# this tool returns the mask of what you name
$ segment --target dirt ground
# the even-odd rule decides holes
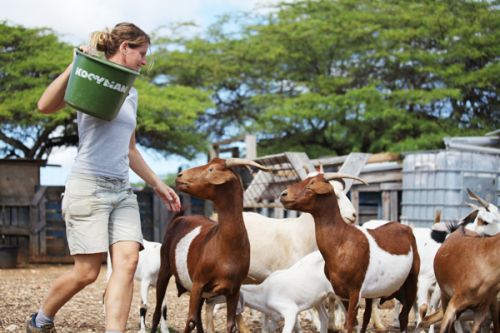
[[[66,265],[32,265],[28,268],[8,269],[0,269],[0,332],[7,332],[11,333],[24,332],[24,326],[29,314],[38,310],[42,299],[50,286],[52,281],[72,266]],[[60,310],[56,318],[56,326],[59,333],[96,332],[104,332],[104,317],[102,299],[102,295],[106,282],[106,267],[103,266],[98,280],[79,293]],[[187,314],[188,296],[184,295],[178,298],[172,278],[167,291],[168,321],[171,332],[183,330]],[[135,282],[133,301],[126,332],[138,332],[140,298],[139,283]],[[260,332],[260,324],[247,308],[244,313],[245,320],[253,333]],[[150,302],[150,309],[147,314],[147,328],[151,325],[153,308],[155,303],[154,288],[150,288],[149,296]],[[225,332],[225,317],[222,313],[216,317],[216,332]],[[313,325],[301,315],[301,323],[304,333],[317,332]],[[389,310],[383,310],[382,319],[388,327],[391,322]],[[373,331],[371,323],[368,330]],[[398,331],[391,327],[390,331]]]

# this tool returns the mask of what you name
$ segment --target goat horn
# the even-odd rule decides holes
[[[261,170],[269,172],[271,171],[271,168],[265,167],[251,160],[238,158],[229,158],[225,160],[225,166],[229,168],[229,167],[242,166],[252,166]]]
[[[319,173],[323,173],[324,175],[324,170],[323,165],[320,161],[319,166],[319,171],[318,169]]]
[[[339,179],[347,178],[357,180],[362,183],[366,185],[368,185],[368,183],[364,180],[361,178],[354,176],[346,174],[340,173],[325,173],[324,175],[324,179],[328,181],[332,180]]]
[[[472,203],[466,202],[465,203],[465,204],[473,209],[479,209],[479,206],[476,205]]]
[[[483,207],[487,208],[489,206],[489,202],[488,202],[480,197],[469,189],[467,187],[467,192],[469,196],[470,199],[474,199],[478,201]]]

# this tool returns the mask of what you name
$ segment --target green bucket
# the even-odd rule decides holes
[[[95,117],[105,120],[110,121],[114,119],[118,113],[132,86],[135,79],[140,73],[112,62],[95,57],[76,49],[76,54],[69,80],[65,93],[64,99],[67,104],[80,111]]]

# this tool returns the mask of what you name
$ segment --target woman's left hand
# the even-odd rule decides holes
[[[181,208],[181,205],[180,200],[177,194],[172,188],[167,185],[163,183],[159,183],[158,185],[153,188],[155,192],[162,200],[169,210],[173,212],[179,212]]]

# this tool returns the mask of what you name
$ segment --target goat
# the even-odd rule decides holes
[[[406,331],[408,323],[408,315],[416,296],[418,275],[420,263],[416,242],[410,227],[396,222],[391,222],[370,231],[357,226],[346,224],[340,216],[338,204],[332,188],[328,181],[334,179],[350,178],[363,182],[360,178],[343,174],[327,173],[311,177],[290,186],[281,193],[280,199],[285,208],[307,212],[313,215],[315,223],[315,230],[318,247],[325,260],[325,273],[336,295],[347,301],[348,309],[346,324],[347,332],[352,332],[355,321],[358,304],[361,297],[366,298],[366,305],[363,319],[362,332],[365,332],[371,313],[372,298],[381,298],[385,300],[395,297],[404,305],[399,317],[401,330]]]
[[[313,217],[306,212],[295,218],[276,219],[252,212],[243,212],[243,218],[250,243],[250,265],[248,277],[243,283],[261,283],[272,273],[277,270],[289,268],[300,259],[317,249]],[[342,217],[348,223],[354,223],[357,217],[356,210],[347,196],[343,191],[344,187],[343,182],[331,181],[338,201]],[[209,332],[215,332],[213,321],[214,306],[216,301],[212,300],[206,302],[206,321]],[[242,320],[238,319],[238,323],[242,323]],[[240,331],[246,329],[240,327]],[[273,251],[268,250],[273,247]]]
[[[447,236],[460,226],[460,222],[455,221],[451,222],[440,222],[441,216],[439,211],[436,215],[434,224],[432,228],[413,228],[413,232],[416,240],[420,258],[420,270],[418,280],[417,303],[418,312],[417,321],[417,329],[420,330],[423,325],[429,325],[429,321],[421,322],[429,310],[436,310],[441,292],[439,286],[436,285],[436,278],[434,272],[434,258],[439,248]],[[500,213],[497,207],[483,199],[469,189],[467,189],[469,199],[480,202],[480,206],[471,203],[467,203],[472,209],[470,218],[474,222],[466,224],[466,228],[482,235],[493,235],[499,232]],[[364,223],[362,227],[376,227],[388,222],[383,220],[373,220]],[[433,326],[431,326],[428,332],[433,332]],[[436,315],[432,318],[435,322]]]
[[[493,323],[493,331],[499,333],[497,294],[500,290],[500,235],[488,237],[483,237],[471,231],[461,228],[451,234],[439,249],[434,260],[434,269],[437,281],[441,290],[441,301],[444,314],[440,329],[441,333],[448,332],[451,328],[456,316],[467,309],[473,309],[475,313],[472,333],[477,332],[490,310]]]
[[[249,212],[244,212],[243,217],[246,229],[250,240],[251,250],[249,276],[247,283],[252,282],[260,283],[276,270],[288,268],[306,255],[318,249],[314,229],[314,220],[311,214],[304,213],[295,218],[277,219],[267,217],[257,213]],[[341,209],[341,215],[344,220],[349,223],[354,223],[356,219],[356,212],[351,202],[342,190],[334,190]],[[274,248],[271,254],[269,251],[270,247]]]
[[[313,307],[318,311],[320,320],[320,333],[326,333],[328,316],[323,302],[325,298],[333,292],[330,282],[326,278],[324,272],[324,260],[319,251],[314,251],[301,259],[287,269],[275,271],[270,275],[259,285],[253,285],[243,284],[240,290],[242,302],[243,304],[260,311],[268,316],[272,316],[277,313],[285,320],[283,333],[291,333],[297,322],[297,316],[299,312],[309,309]]]
[[[472,207],[472,211],[464,218],[460,221],[445,222],[435,223],[432,228],[432,237],[436,240],[443,242],[449,234],[463,226],[464,226],[469,230],[476,233],[480,236],[492,236],[498,234],[500,230],[499,226],[500,220],[500,216],[498,208],[480,197],[469,189],[466,189],[470,199],[478,201],[482,206],[477,206],[474,204],[468,203],[468,205]],[[425,327],[433,324],[442,320],[443,314],[441,310],[425,318],[422,322],[418,324],[416,330],[419,331]],[[435,291],[440,295],[441,293],[439,286],[437,286]],[[464,321],[463,315],[460,319],[460,321]],[[456,328],[461,328],[460,326]]]
[[[156,285],[160,266],[160,251],[161,243],[143,240],[144,249],[139,253],[139,257],[134,279],[140,282],[140,293],[141,297],[140,316],[140,328],[139,333],[146,333],[145,323],[145,319],[148,307],[148,295],[149,287]],[[166,322],[166,318],[162,315],[160,328],[162,333],[168,333],[168,328]],[[109,253],[108,252],[107,261],[107,279],[108,281],[112,271],[112,265]]]
[[[243,218],[251,246],[249,278],[245,283],[260,283],[276,270],[288,268],[306,255],[318,249],[314,230],[314,220],[311,214],[304,213],[295,218],[286,218],[282,219],[270,218],[260,214],[252,212],[243,212]],[[332,185],[339,204],[341,215],[345,222],[350,223],[355,223],[357,216],[356,210],[347,196],[343,191],[343,183],[334,181]],[[275,248],[272,252],[268,252],[271,247]]]
[[[475,200],[479,202],[481,206],[479,206],[469,203],[473,210],[470,214],[474,214],[477,210],[477,214],[472,223],[470,229],[476,232],[481,235],[490,236],[500,233],[500,212],[498,207],[491,203],[483,199],[469,189],[467,191],[469,198]],[[466,224],[466,228],[467,226],[470,224]]]
[[[177,175],[176,184],[179,190],[202,199],[212,201],[219,217],[218,223],[203,216],[179,216],[169,223],[161,249],[161,262],[156,291],[156,306],[153,318],[152,332],[156,332],[160,316],[161,303],[164,298],[170,277],[174,275],[179,295],[187,291],[191,292],[188,316],[184,332],[189,333],[196,327],[199,332],[203,332],[200,314],[205,299],[221,295],[225,296],[227,305],[227,332],[232,333],[236,330],[235,317],[241,284],[248,274],[250,259],[250,246],[242,215],[243,207],[243,190],[240,178],[231,168],[239,166],[252,166],[265,171],[270,170],[253,161],[240,159],[226,159],[214,158],[204,165],[185,170]]]
[[[436,223],[432,226],[433,232],[433,238],[438,241],[443,242],[448,235],[463,225],[468,229],[482,236],[492,236],[500,233],[500,212],[498,207],[491,203],[483,199],[469,189],[466,189],[470,199],[479,202],[481,206],[478,206],[472,203],[466,202],[472,209],[465,218],[459,221],[455,221]]]

